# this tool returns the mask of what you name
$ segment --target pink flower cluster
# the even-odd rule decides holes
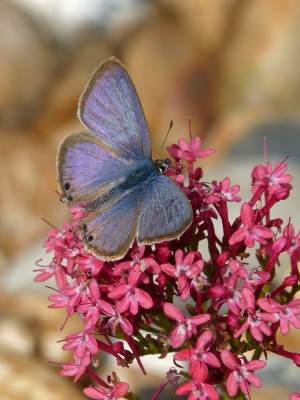
[[[196,159],[213,154],[212,150],[200,151],[201,140],[197,137],[189,143],[182,139],[168,149],[176,164],[167,172],[185,192],[192,205],[194,216],[192,225],[179,239],[150,246],[138,247],[135,243],[124,259],[113,262],[104,262],[87,253],[82,244],[78,227],[84,214],[84,206],[71,209],[72,223],[65,222],[62,230],[51,229],[44,247],[54,255],[50,265],[40,267],[34,281],[41,282],[54,276],[57,287],[49,299],[52,303],[51,308],[65,308],[68,318],[77,313],[82,321],[82,330],[66,337],[63,349],[72,352],[73,362],[62,365],[61,375],[74,377],[74,381],[87,374],[97,385],[84,389],[84,394],[93,399],[139,399],[129,389],[129,385],[112,373],[107,382],[97,375],[93,366],[100,352],[106,352],[115,359],[117,365],[127,367],[136,359],[143,373],[142,355],[153,354],[163,357],[172,352],[175,366],[166,372],[166,379],[151,398],[156,399],[167,384],[174,386],[176,395],[188,395],[189,400],[219,400],[225,386],[230,399],[239,394],[250,395],[251,386],[260,387],[261,383],[255,372],[265,367],[268,351],[289,359],[300,367],[300,355],[286,350],[278,342],[277,333],[288,334],[291,326],[300,329],[300,299],[296,297],[300,283],[298,264],[300,260],[300,231],[297,235],[290,221],[284,226],[280,218],[271,218],[270,211],[275,204],[288,198],[291,188],[291,176],[286,174],[287,165],[281,161],[273,167],[268,161],[252,170],[252,198],[241,206],[240,213],[234,221],[229,220],[228,207],[231,202],[240,202],[238,185],[231,186],[230,179],[208,183],[202,182],[203,171],[199,168],[193,169]],[[291,262],[283,281],[274,280],[281,253],[287,253]],[[183,185],[182,162],[187,162],[188,186]],[[198,249],[199,243],[201,248],[207,247],[210,256],[204,260]],[[252,251],[256,256],[256,265],[250,265],[247,261]],[[218,218],[222,223],[222,233],[218,234],[214,225]],[[254,351],[251,361],[244,355]],[[290,399],[298,399],[298,393],[292,393]],[[188,366],[183,370],[181,362]],[[128,346],[129,350],[124,348],[124,341]]]

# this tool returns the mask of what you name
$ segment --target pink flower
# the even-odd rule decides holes
[[[248,287],[250,290],[254,286],[262,285],[267,283],[271,277],[270,273],[266,272],[261,272],[256,270],[248,271],[240,261],[234,260],[230,260],[232,261],[229,261],[228,265],[233,274],[237,274],[238,278],[244,281],[243,287]]]
[[[226,284],[225,282],[223,286],[215,284],[210,290],[209,288],[209,294],[214,298],[219,298],[221,305],[225,301],[230,311],[234,314],[238,316],[240,315],[241,311],[246,309],[246,304],[242,295],[241,291],[236,288],[237,284],[237,275],[233,275],[228,278]]]
[[[186,301],[190,294],[190,280],[200,275],[203,268],[204,264],[203,260],[199,260],[194,262],[195,257],[195,253],[191,252],[184,256],[183,251],[179,249],[175,253],[175,257],[176,267],[171,264],[163,264],[160,266],[163,272],[170,276],[174,277],[178,280],[179,290],[181,301]]]
[[[262,313],[263,318],[273,323],[279,321],[280,325],[280,330],[283,335],[286,335],[290,330],[289,324],[292,324],[295,328],[300,329],[300,319],[296,316],[300,315],[300,299],[293,300],[285,305],[281,305],[271,298],[265,297],[266,298],[259,299],[257,303],[262,310],[266,311],[266,313]]]
[[[57,261],[53,259],[49,266],[47,266],[43,267],[38,270],[35,270],[36,273],[38,271],[39,273],[34,279],[35,282],[40,282],[45,281],[49,279],[54,275],[59,275],[63,273],[64,275],[63,268]]]
[[[286,170],[288,165],[282,162],[278,162],[275,166],[273,171],[271,162],[267,162],[265,166],[261,165],[256,166],[253,170],[251,175],[253,179],[252,193],[255,193],[259,187],[262,187],[270,193],[275,193],[273,192],[279,191],[283,189],[290,190],[292,186],[287,183],[292,179],[290,175],[285,175]]]
[[[284,230],[283,234],[287,236],[291,240],[291,244],[290,247],[287,252],[291,257],[296,258],[296,260],[300,260],[300,230],[296,236],[295,231],[293,226],[290,222]]]
[[[229,370],[233,370],[229,374],[227,381],[227,391],[230,396],[235,396],[237,393],[240,386],[242,393],[248,395],[249,395],[250,391],[250,384],[257,388],[261,387],[261,383],[258,377],[255,376],[252,371],[258,370],[262,368],[266,365],[266,362],[259,360],[250,361],[250,362],[247,361],[242,364],[241,360],[235,355],[228,350],[224,349],[221,353],[221,357],[222,361]]]
[[[98,348],[96,339],[89,333],[88,332],[85,332],[81,333],[68,335],[65,339],[67,343],[63,346],[63,349],[66,350],[74,349],[76,357],[81,358],[86,354],[86,351],[88,351],[92,354],[97,354],[98,352]]]
[[[211,190],[210,194],[207,196],[206,201],[208,204],[212,204],[223,200],[224,201],[238,202],[241,201],[241,197],[236,196],[240,189],[240,185],[237,185],[230,187],[231,182],[229,178],[225,178],[223,181],[218,184],[214,180]]]
[[[171,303],[165,303],[163,307],[164,314],[168,317],[176,321],[177,321],[177,327],[172,331],[170,339],[173,348],[179,347],[183,344],[185,340],[187,340],[197,333],[197,326],[201,324],[205,323],[210,320],[210,314],[203,314],[186,318],[180,310]]]
[[[124,283],[118,286],[111,291],[108,295],[109,298],[114,299],[119,299],[119,312],[123,313],[129,308],[131,314],[136,315],[139,310],[139,306],[145,309],[151,309],[153,306],[153,301],[150,295],[146,291],[141,289],[136,286],[141,278],[142,280],[142,274],[140,271],[139,265],[135,265],[133,269],[129,274],[128,279],[128,284]],[[147,277],[148,282],[148,277],[144,274],[144,277]]]
[[[253,210],[248,203],[244,203],[241,210],[241,219],[244,227],[239,229],[233,233],[229,240],[229,243],[231,246],[238,243],[244,241],[245,245],[250,248],[254,246],[254,242],[257,241],[262,244],[266,244],[267,243],[266,239],[273,238],[274,234],[270,229],[261,225],[255,224],[255,215]]]
[[[100,298],[100,291],[96,279],[92,278],[90,282],[88,287],[86,293],[82,296],[81,301],[77,308],[77,312],[81,315],[85,323],[85,331],[96,326],[99,321],[100,312],[106,315],[112,315],[113,309],[111,305],[105,301]]]
[[[264,320],[263,316],[259,313],[255,313],[255,303],[256,305],[255,297],[252,291],[245,287],[242,291],[242,295],[244,299],[247,306],[247,310],[248,316],[245,323],[234,333],[234,338],[238,338],[242,333],[249,329],[251,334],[255,340],[259,342],[263,342],[263,335],[271,336],[272,332],[270,327],[268,325]]]
[[[57,308],[66,307],[67,312],[69,316],[73,315],[77,306],[80,302],[82,298],[83,294],[86,289],[86,285],[84,281],[74,281],[72,285],[67,284],[61,288],[59,295],[53,295],[49,296],[49,300],[54,302],[55,304],[50,305],[49,308]]]
[[[221,366],[219,361],[215,355],[211,352],[209,352],[213,339],[213,333],[209,330],[203,333],[198,339],[196,344],[196,348],[191,348],[182,350],[176,353],[173,358],[176,360],[182,361],[189,360],[189,372],[192,377],[195,373],[199,377],[203,377],[208,375],[208,370],[207,365],[208,365],[214,368],[220,368]]]
[[[90,387],[83,389],[84,394],[89,397],[93,399],[102,400],[116,400],[122,398],[127,394],[129,390],[129,386],[128,384],[124,382],[120,382],[115,385],[111,390],[107,390],[99,387]]]
[[[189,161],[190,162],[194,162],[197,158],[201,158],[206,157],[215,153],[215,150],[208,150],[200,151],[201,144],[201,140],[198,136],[191,140],[191,146],[187,141],[183,139],[179,139],[178,144],[180,145],[173,145],[167,148],[170,155],[176,159]]]
[[[118,326],[120,325],[120,328],[130,337],[133,333],[133,327],[129,320],[122,315],[119,311],[119,304],[117,303],[115,307],[115,309],[111,315],[111,318],[110,318],[104,328],[111,329],[113,335],[115,336],[117,331]]]
[[[75,376],[74,381],[75,382],[85,373],[86,369],[87,368],[91,361],[91,355],[89,351],[86,351],[84,355],[82,357],[78,357],[75,353],[73,353],[74,363],[66,363],[62,364],[62,368],[64,369],[60,371],[60,375],[63,376]]]
[[[115,276],[120,276],[126,272],[132,270],[135,265],[139,265],[139,270],[142,272],[146,272],[153,275],[156,275],[160,273],[160,269],[159,265],[155,259],[151,257],[144,257],[145,250],[146,246],[142,246],[136,247],[130,252],[130,254],[132,261],[117,262],[113,274]]]
[[[207,377],[207,373],[203,376],[198,376],[196,371],[193,377],[193,381],[187,382],[183,384],[176,389],[176,395],[182,395],[189,394],[188,400],[218,400],[219,396],[215,389],[209,383],[204,383]]]
[[[300,393],[291,393],[289,396],[289,400],[300,400]]]

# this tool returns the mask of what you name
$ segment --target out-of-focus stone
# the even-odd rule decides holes
[[[22,355],[33,354],[34,350],[34,341],[29,329],[20,319],[8,317],[0,320],[0,349]]]
[[[278,111],[283,107],[290,107],[293,102],[299,103],[300,80],[297,66],[299,62],[300,50],[296,39],[300,33],[299,19],[300,13],[300,3],[296,0],[275,0],[271,2],[264,0],[255,0],[250,2],[244,2],[236,17],[229,37],[221,52],[222,60],[220,70],[224,85],[221,99],[223,106],[228,108],[233,103],[250,107],[268,104],[274,106]]]
[[[24,355],[19,355],[13,354],[0,350],[0,387],[1,399],[6,400],[30,400],[34,399],[53,400],[63,400],[67,399],[78,400],[83,400],[87,398],[81,393],[79,385],[74,385],[70,379],[60,377],[54,367],[51,367],[44,361],[37,360],[34,356],[30,357],[24,357]]]
[[[0,312],[2,316],[0,323],[0,349],[19,354],[33,354],[37,355],[42,359],[48,360],[54,362],[69,362],[71,358],[71,352],[63,351],[61,341],[67,336],[75,332],[80,332],[83,326],[81,321],[77,315],[66,320],[67,317],[65,309],[51,309],[47,307],[51,304],[47,299],[47,293],[44,291],[43,295],[29,295],[25,293],[16,293],[12,294],[2,291],[0,298]],[[48,295],[52,294],[48,288]]]
[[[50,210],[54,208],[54,204],[58,204],[58,197],[55,192],[56,188],[55,173],[55,153],[50,151],[47,143],[38,141],[31,136],[16,132],[8,134],[4,132],[0,132],[0,139],[1,143],[0,152],[0,178],[1,182],[0,203],[1,207],[0,222],[1,227],[0,240],[0,246],[4,253],[4,257],[18,254],[33,240],[38,239],[42,233],[46,236],[48,226],[40,219],[43,217],[47,218],[51,216]],[[59,214],[60,210],[58,206],[55,214]]]
[[[108,40],[101,39],[87,34],[83,35],[86,38],[82,39],[85,45],[75,48],[70,56],[67,64],[59,76],[52,84],[44,103],[44,108],[34,122],[33,129],[36,135],[43,135],[48,136],[51,141],[53,137],[53,130],[59,129],[67,123],[77,120],[77,110],[79,98],[93,72],[103,60],[114,54],[114,50]],[[85,129],[81,124],[81,131]]]
[[[18,7],[7,1],[1,1],[0,6],[0,73],[1,77],[0,84],[0,124],[7,126],[19,126],[29,124],[39,111],[45,95],[47,91],[58,64],[58,59],[56,51],[49,40],[38,29],[29,15],[21,11]]]

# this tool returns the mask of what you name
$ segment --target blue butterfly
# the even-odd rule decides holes
[[[87,203],[86,211],[90,213],[83,219],[81,228],[83,239],[86,249],[98,258],[107,261],[112,261],[124,257],[135,239],[139,245],[145,244],[149,245],[178,237],[188,228],[192,221],[192,209],[189,201],[181,189],[168,177],[162,174],[168,166],[167,160],[152,160],[149,133],[142,108],[134,86],[125,68],[117,58],[111,56],[96,69],[79,100],[78,116],[84,126],[88,128],[90,132],[73,134],[65,138],[58,149],[57,162],[58,184],[62,199],[70,206]]]

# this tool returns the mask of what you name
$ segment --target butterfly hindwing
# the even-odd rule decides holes
[[[138,227],[137,239],[139,244],[150,244],[167,240],[171,240],[181,235],[188,227],[192,221],[192,208],[186,196],[171,179],[166,176],[159,175],[151,181],[143,198]]]
[[[83,220],[83,235],[86,248],[96,256],[104,260],[115,260],[121,258],[126,254],[136,235],[138,219],[140,212],[140,194],[139,190],[133,190],[126,194],[120,199],[105,210],[99,210],[92,213]]]

